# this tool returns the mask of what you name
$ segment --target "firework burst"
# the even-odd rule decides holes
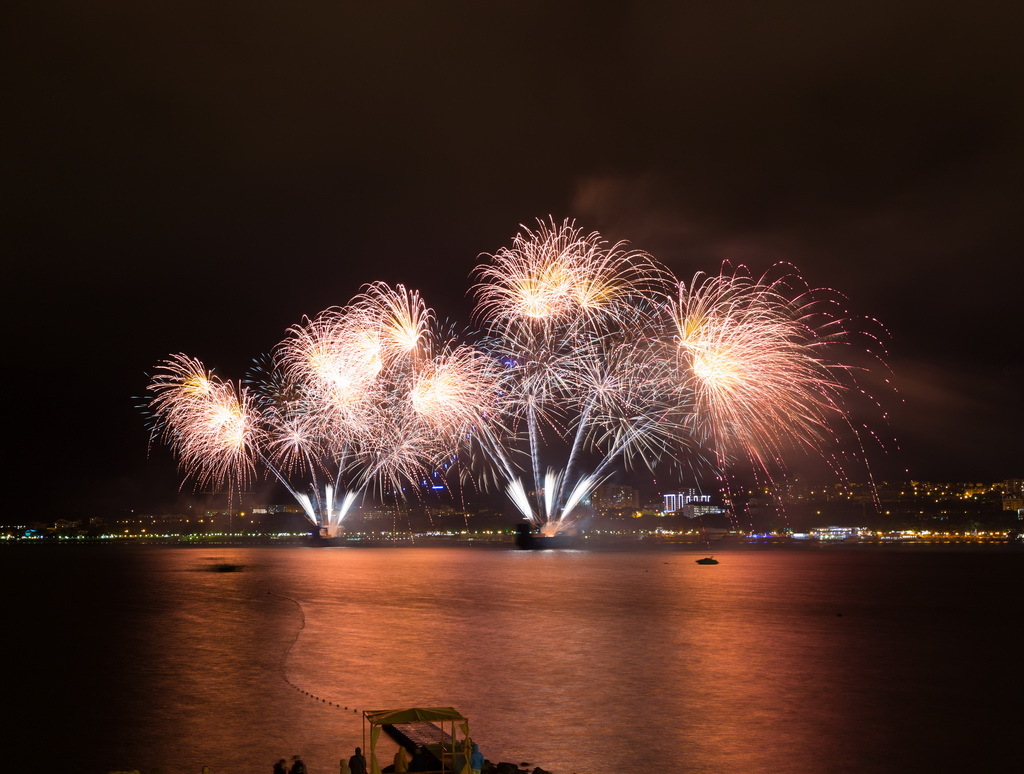
[[[187,475],[199,484],[228,482],[243,490],[259,466],[287,487],[312,523],[330,536],[336,534],[347,512],[368,487],[398,492],[405,482],[419,480],[452,455],[471,428],[483,425],[496,393],[496,373],[492,362],[467,346],[439,336],[435,316],[415,291],[373,282],[344,307],[333,307],[291,328],[270,358],[253,370],[244,389],[218,379],[197,360],[180,354],[161,364],[150,386],[149,410],[154,418],[153,436],[169,444]]]
[[[809,288],[796,272],[781,265],[758,278],[726,266],[716,275],[699,273],[687,282],[678,281],[649,255],[552,219],[519,231],[507,247],[484,257],[474,273],[474,318],[480,329],[477,347],[441,326],[418,292],[374,281],[347,303],[297,323],[243,386],[221,379],[194,358],[178,354],[159,364],[148,389],[153,438],[169,444],[186,475],[198,483],[244,489],[259,470],[286,485],[314,525],[334,535],[351,506],[368,490],[382,494],[412,489],[455,460],[485,485],[500,484],[522,516],[549,534],[572,529],[581,502],[620,465],[653,467],[663,460],[710,463],[718,474],[741,459],[771,476],[795,450],[816,453],[840,471],[850,433],[863,460],[862,427],[851,419],[851,398],[873,398],[857,384],[861,366],[848,362],[866,353],[882,365],[881,336],[857,325],[835,292]]]
[[[500,408],[505,436],[481,444],[506,484],[506,492],[522,515],[548,533],[569,529],[575,520],[574,507],[604,479],[613,460],[631,458],[633,451],[643,446],[641,439],[662,430],[652,418],[651,392],[654,348],[647,346],[651,292],[665,276],[653,260],[643,252],[627,250],[622,243],[609,246],[598,233],[586,234],[569,221],[561,224],[539,222],[536,231],[524,227],[509,247],[498,251],[476,270],[476,316],[486,330],[484,348],[505,365]],[[561,463],[547,464],[543,459],[557,449]],[[598,458],[584,468],[584,457]]]
[[[154,416],[153,434],[167,444],[179,458],[182,468],[196,480],[198,486],[207,485],[245,488],[255,471],[259,445],[263,436],[250,392],[218,377],[197,359],[178,354],[160,363],[149,387],[152,397],[150,407]]]
[[[675,422],[698,446],[710,449],[720,470],[741,457],[766,474],[786,469],[786,456],[793,451],[812,452],[838,467],[834,452],[841,434],[854,434],[861,449],[859,436],[849,418],[848,405],[851,394],[863,394],[855,379],[859,368],[840,360],[840,353],[850,353],[855,338],[869,336],[873,344],[880,345],[879,336],[857,327],[843,309],[838,294],[822,289],[810,289],[791,268],[780,264],[781,276],[753,278],[742,269],[731,270],[726,266],[719,275],[697,274],[690,283],[678,282],[674,293],[665,299],[665,362],[672,365],[667,384]]]

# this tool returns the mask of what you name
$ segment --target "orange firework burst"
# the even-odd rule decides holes
[[[802,448],[827,457],[826,440],[835,436],[838,427],[850,427],[844,400],[853,387],[852,367],[834,358],[836,345],[845,344],[854,333],[846,324],[834,293],[797,286],[801,281],[793,272],[776,279],[753,279],[743,271],[723,272],[716,276],[697,274],[689,284],[681,282],[665,306],[668,317],[666,340],[674,367],[675,410],[682,410],[681,427],[703,445],[711,447],[722,465],[735,456],[744,456],[766,471],[783,468],[786,449]]]
[[[715,461],[716,473],[743,458],[770,476],[793,450],[813,451],[840,469],[842,432],[853,433],[861,453],[860,428],[850,418],[851,396],[870,396],[857,384],[858,367],[843,359],[873,350],[856,337],[872,333],[855,325],[834,292],[809,288],[792,269],[754,279],[745,271],[727,269],[681,283],[646,253],[606,242],[600,234],[550,220],[519,231],[509,246],[487,256],[474,272],[475,318],[482,326],[480,347],[469,347],[440,325],[417,291],[378,282],[367,284],[344,306],[330,308],[292,327],[274,352],[266,371],[246,389],[218,378],[199,361],[179,354],[161,363],[149,386],[154,436],[169,444],[187,474],[198,482],[244,488],[259,465],[289,488],[314,524],[335,530],[356,497],[372,487],[395,492],[445,466],[460,452],[485,483],[498,479],[521,514],[550,533],[573,525],[575,508],[620,464],[653,467],[663,460]]]
[[[489,261],[477,267],[476,274],[480,281],[474,288],[477,297],[476,316],[492,328],[503,326],[506,335],[514,336],[556,325],[570,328],[587,324],[602,324],[601,319],[627,312],[647,286],[661,277],[661,270],[645,252],[627,249],[622,242],[609,246],[597,231],[587,234],[567,220],[560,227],[551,222],[539,221],[536,231],[525,227],[513,239],[512,245],[488,257]]]
[[[314,525],[334,532],[358,493],[374,483],[387,490],[400,490],[404,482],[422,479],[440,462],[449,460],[471,429],[483,426],[497,390],[494,363],[467,346],[439,338],[434,315],[415,291],[373,282],[344,307],[334,307],[291,328],[266,367],[254,378],[251,392],[218,379],[197,360],[180,355],[162,364],[150,387],[149,409],[154,419],[154,436],[168,442],[186,473],[200,484],[230,480],[241,489],[249,480],[257,462],[289,489]],[[305,479],[312,496],[294,485],[294,479]]]
[[[539,221],[536,231],[523,227],[510,247],[501,249],[476,270],[476,318],[482,321],[488,335],[484,344],[490,354],[507,365],[502,385],[502,413],[506,432],[501,442],[483,445],[505,480],[507,492],[524,517],[538,524],[552,523],[548,530],[568,527],[574,519],[573,508],[602,480],[613,461],[632,458],[639,448],[653,448],[644,441],[670,428],[651,421],[652,348],[644,342],[651,332],[651,290],[664,281],[665,273],[646,253],[626,249],[622,243],[610,245],[596,232],[587,234],[567,221],[560,226]],[[551,440],[566,451],[564,462],[551,466],[541,459],[552,452]],[[582,455],[598,455],[597,465],[582,473]]]
[[[151,409],[159,419],[156,432],[178,456],[184,469],[201,485],[246,487],[254,471],[258,445],[262,437],[250,394],[232,383],[218,378],[198,360],[179,354],[161,363],[149,387],[152,394]]]

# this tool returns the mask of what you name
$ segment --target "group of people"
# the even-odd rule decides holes
[[[290,767],[287,764],[286,759],[281,759],[273,766],[273,774],[307,774],[307,769],[304,762],[298,754],[292,757],[292,763]]]
[[[424,746],[420,744],[415,747],[410,761],[408,752],[404,746],[400,746],[394,757],[394,765],[393,770],[396,774],[400,774],[430,771],[434,768],[431,764],[430,755]],[[479,774],[485,760],[476,743],[471,746],[473,751],[470,757],[470,767],[473,774]]]
[[[405,747],[400,745],[394,757],[394,773],[401,774],[408,772],[423,772],[431,770],[429,759],[429,754],[423,745],[417,745],[413,752],[411,760]],[[289,768],[285,759],[281,759],[273,766],[273,774],[308,774],[305,764],[298,754],[292,757],[292,763]],[[354,753],[348,760],[348,774],[368,774],[367,762],[360,747],[356,747]],[[477,744],[473,744],[470,765],[473,774],[479,774],[485,760]]]
[[[306,766],[300,755],[295,755],[292,759],[292,765],[288,767],[286,759],[281,759],[273,766],[273,774],[308,774]],[[352,774],[367,774],[368,770],[365,757],[363,756],[360,748],[356,747],[353,755],[348,759],[348,771]]]

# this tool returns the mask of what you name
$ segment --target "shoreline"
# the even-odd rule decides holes
[[[800,538],[731,536],[709,542],[677,536],[622,536],[586,535],[571,549],[542,549],[546,551],[596,551],[619,550],[646,551],[664,550],[708,554],[755,550],[886,550],[922,547],[945,547],[995,548],[1024,551],[1024,540],[1012,534],[967,535],[936,534],[907,536],[885,536],[845,540],[828,540]],[[485,538],[458,536],[360,537],[324,545],[318,544],[309,536],[228,535],[91,537],[85,536],[52,536],[0,539],[0,546],[125,547],[155,547],[198,548],[238,547],[331,549],[446,548],[529,551],[516,547],[513,535]]]

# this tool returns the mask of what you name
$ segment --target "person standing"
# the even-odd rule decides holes
[[[472,747],[472,753],[470,759],[470,767],[473,774],[480,774],[484,764],[484,757],[480,751],[478,744],[474,743]]]
[[[353,757],[351,756],[348,763],[350,774],[367,774],[366,761],[364,756],[362,755],[360,747],[356,747]]]
[[[293,758],[293,762],[290,770],[290,774],[307,774],[307,769],[305,764],[299,755],[295,755]]]
[[[286,760],[283,758],[274,764],[273,770],[273,774],[288,774],[288,768],[287,770]]]

